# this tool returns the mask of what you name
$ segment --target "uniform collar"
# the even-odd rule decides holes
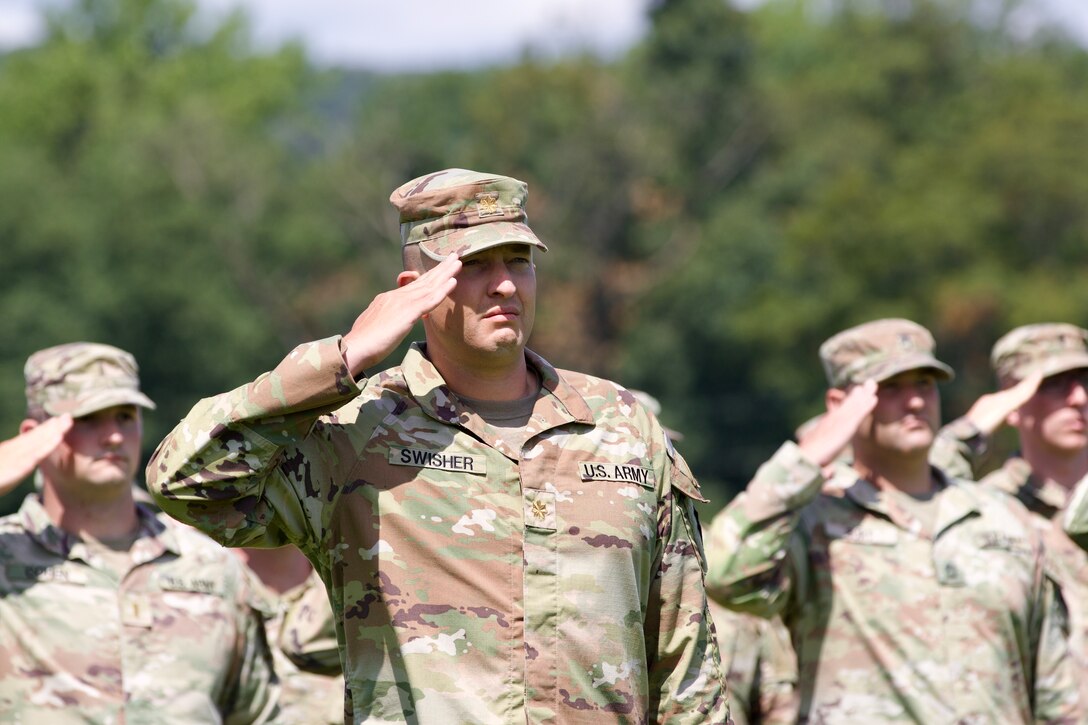
[[[1063,486],[1051,480],[1045,480],[1034,474],[1030,465],[1026,460],[1018,456],[1014,456],[1006,461],[999,474],[988,479],[996,487],[1017,498],[1030,510],[1047,518],[1052,518],[1064,509],[1070,494]]]
[[[935,538],[943,531],[958,521],[980,512],[980,505],[976,495],[966,487],[957,483],[945,475],[939,468],[930,467],[941,488],[935,495],[939,499],[936,525],[933,536]],[[839,474],[852,476],[853,482],[844,482],[845,495],[857,505],[867,510],[891,521],[904,530],[911,531],[917,527],[909,514],[893,504],[889,506],[889,498],[883,491],[870,481],[860,476],[852,467],[848,475],[845,469],[841,469]]]
[[[514,460],[520,459],[520,451],[511,451],[500,435],[474,411],[462,403],[455,393],[451,391],[437,369],[427,357],[425,344],[417,342],[411,345],[401,365],[408,391],[427,415],[443,423],[463,428]],[[559,375],[558,371],[540,356],[526,348],[525,352],[527,364],[539,375],[541,385],[531,418],[525,428],[526,440],[548,430],[570,423],[594,424],[588,405],[580,394]]]
[[[26,534],[41,547],[63,558],[88,560],[86,545],[80,537],[59,527],[50,518],[37,495],[27,495],[18,512]],[[134,566],[157,558],[167,551],[180,556],[180,549],[173,531],[160,521],[151,507],[135,502],[138,524],[138,535],[131,551],[132,562]]]

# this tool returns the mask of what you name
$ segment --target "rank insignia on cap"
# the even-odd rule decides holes
[[[909,334],[901,333],[898,337],[898,343],[901,350],[908,351],[913,350],[915,347],[913,339]]]
[[[476,194],[479,217],[497,216],[501,216],[503,213],[498,203],[498,194],[495,192],[484,192]]]

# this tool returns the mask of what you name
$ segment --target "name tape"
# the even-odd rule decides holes
[[[486,458],[482,456],[438,452],[418,449],[391,447],[388,459],[390,464],[482,475],[486,475]]]

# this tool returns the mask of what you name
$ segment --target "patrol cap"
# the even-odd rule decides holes
[[[115,347],[99,343],[77,342],[52,347],[36,352],[29,357],[24,368],[28,413],[29,417],[55,416],[67,413],[79,417],[113,406],[131,404],[151,409],[156,405],[139,390],[138,367],[133,355]]]
[[[834,335],[821,345],[819,353],[830,387],[840,388],[870,380],[881,382],[903,372],[918,369],[933,370],[941,380],[951,380],[954,376],[952,369],[934,356],[935,342],[930,332],[920,325],[909,320],[892,318],[876,320],[853,327]]]
[[[994,345],[991,356],[991,364],[1000,384],[1006,388],[1033,373],[1040,372],[1046,377],[1081,368],[1088,368],[1088,330],[1066,323],[1038,323],[1015,328],[999,339]]]
[[[440,171],[413,179],[395,190],[389,199],[400,215],[401,246],[417,244],[426,255],[437,261],[451,254],[467,255],[504,244],[529,244],[547,252],[547,246],[539,240],[527,224],[526,206],[528,191],[526,182],[505,176],[454,168]]]

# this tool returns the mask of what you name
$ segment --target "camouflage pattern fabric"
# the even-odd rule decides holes
[[[942,427],[935,438],[928,457],[929,463],[943,471],[949,477],[970,481],[977,480],[974,471],[978,470],[990,444],[990,437],[984,434],[967,418],[961,417]]]
[[[336,337],[297,347],[275,370],[232,392],[201,401],[158,448],[149,465],[149,487],[164,510],[232,546],[277,546],[293,542],[309,557],[330,593],[354,721],[385,720],[437,723],[725,722],[728,714],[717,648],[712,636],[703,582],[705,561],[691,501],[701,496],[684,460],[672,451],[659,425],[627,392],[602,379],[556,370],[536,355],[526,353],[543,386],[519,452],[473,412],[461,405],[417,343],[399,366],[367,380],[362,390],[351,380]]]
[[[286,611],[278,641],[279,649],[299,670],[326,675],[342,675],[343,671],[337,639],[335,621],[324,586],[314,572],[310,579],[311,584],[307,586],[290,608]]]
[[[711,601],[711,609],[730,696],[730,713],[735,725],[791,725],[797,721],[799,703],[797,661],[788,632],[779,617],[769,620],[729,610]]]
[[[1082,706],[1088,702],[1088,553],[1082,549],[1062,530],[1060,519],[1070,493],[1063,487],[1052,481],[1041,481],[1033,474],[1030,464],[1022,458],[1012,457],[1000,468],[983,478],[980,483],[994,488],[1018,499],[1032,514],[1032,521],[1044,539],[1049,570],[1060,585],[1063,598],[1069,611],[1070,625],[1070,653],[1077,667]]]
[[[278,715],[275,720],[276,725],[331,725],[344,722],[344,680],[338,663],[333,672],[326,675],[308,672],[299,668],[288,654],[297,648],[297,640],[293,642],[284,641],[293,633],[287,629],[287,623],[299,619],[298,609],[308,610],[317,604],[330,614],[323,618],[331,624],[331,611],[323,584],[314,574],[299,586],[280,594],[265,586],[256,575],[247,570],[252,585],[260,597],[261,607],[266,616],[265,626],[281,688]],[[333,640],[333,653],[337,649]]]
[[[251,607],[251,593],[239,561],[206,537],[139,506],[140,533],[131,550],[132,567],[120,583],[113,572],[88,553],[87,543],[53,525],[35,495],[26,497],[19,512],[0,519],[0,721],[28,725],[78,723],[143,725],[267,722],[273,716],[278,689],[259,616]]]
[[[762,466],[748,488],[716,517],[710,529],[708,591],[717,600],[734,609],[767,617],[781,615],[798,650],[801,723],[988,723],[1081,722],[1072,661],[1068,658],[1066,614],[1055,585],[1046,574],[1042,542],[1023,508],[1003,494],[943,477],[935,538],[918,535],[919,524],[854,472],[843,470],[824,494],[821,470],[789,442]]]
[[[527,244],[547,252],[547,247],[528,226],[526,210],[528,187],[525,182],[506,176],[454,168],[428,174],[405,183],[391,194],[390,201],[399,212],[402,247],[417,243],[425,255],[439,261],[451,254],[465,256],[496,246],[507,244]]]
[[[112,406],[130,404],[154,410],[155,404],[139,389],[138,366],[132,354],[112,346],[98,343],[74,342],[40,350],[29,357],[24,368],[28,416],[37,419],[47,416],[57,416],[65,413],[78,417]]]
[[[1007,387],[1036,372],[1048,377],[1075,369],[1088,368],[1088,330],[1066,323],[1038,323],[1018,327],[1007,333],[995,343],[991,355],[991,363],[1001,387]]]
[[[872,379],[881,382],[903,372],[918,369],[929,369],[938,379],[951,380],[954,376],[953,370],[935,357],[935,340],[927,329],[910,320],[894,318],[876,320],[853,327],[836,334],[824,342],[819,349],[819,356],[830,387],[843,388]]]

